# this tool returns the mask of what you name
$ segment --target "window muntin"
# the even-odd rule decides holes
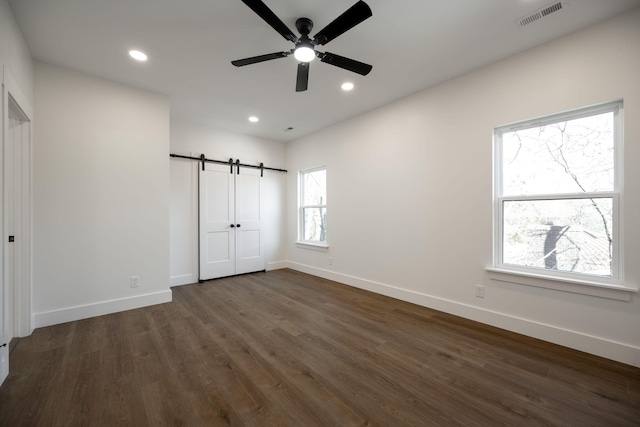
[[[575,274],[597,276],[601,278],[620,279],[617,250],[619,230],[618,210],[619,200],[619,172],[617,159],[621,149],[621,117],[619,113],[621,102],[607,105],[568,113],[496,129],[495,135],[496,147],[496,245],[495,264],[501,267],[537,271],[544,270],[545,274],[564,276]]]
[[[300,222],[299,241],[319,244],[326,244],[327,238],[326,216],[327,210],[326,167],[321,167],[300,172]]]

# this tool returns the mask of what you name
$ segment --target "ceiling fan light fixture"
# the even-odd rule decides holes
[[[314,49],[307,45],[299,45],[294,52],[295,57],[298,61],[307,63],[312,61],[316,57],[316,53]]]

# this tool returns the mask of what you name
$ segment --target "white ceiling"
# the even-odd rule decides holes
[[[168,95],[173,115],[212,127],[283,141],[293,140],[504,58],[639,6],[640,0],[568,0],[563,10],[522,28],[516,25],[516,20],[555,2],[548,0],[367,0],[374,16],[318,50],[328,51],[373,65],[373,71],[365,77],[316,61],[311,63],[308,92],[295,93],[297,63],[293,56],[238,68],[229,64],[232,60],[291,49],[293,45],[277,33],[239,0],[10,0],[10,4],[34,58],[115,81]],[[300,16],[314,20],[313,35],[351,6],[357,0],[264,0],[267,6],[296,33],[295,22]],[[146,63],[133,62],[126,53],[134,47],[150,55]],[[357,86],[350,94],[340,91],[340,83],[349,80]],[[250,114],[260,117],[260,123],[248,123]]]

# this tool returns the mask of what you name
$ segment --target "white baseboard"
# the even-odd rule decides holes
[[[191,273],[189,274],[180,275],[172,276],[170,278],[170,286],[178,286],[196,283],[198,282],[198,278],[195,274]]]
[[[196,274],[191,273],[187,274],[170,276],[170,286],[179,286],[192,284],[197,283],[199,279]],[[267,272],[268,271],[281,269],[288,268],[288,261],[277,261],[273,262],[267,263],[265,268]]]
[[[168,290],[159,292],[120,299],[107,301],[72,307],[40,313],[34,314],[34,322],[36,328],[48,326],[109,314],[135,309],[158,304],[167,303],[172,301],[172,294],[171,290]]]
[[[273,262],[267,263],[266,270],[269,271],[287,268],[289,267],[289,263],[286,261],[279,261],[277,262]]]
[[[640,348],[617,342],[550,325],[449,300],[389,285],[293,262],[287,262],[287,267],[291,269],[394,298],[458,316],[503,329],[613,360],[640,368]]]

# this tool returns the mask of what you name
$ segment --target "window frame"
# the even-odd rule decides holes
[[[314,249],[324,250],[329,248],[328,241],[328,230],[327,223],[325,223],[325,242],[313,241],[304,239],[305,209],[324,209],[326,216],[327,208],[327,192],[325,192],[325,200],[323,205],[304,205],[304,175],[320,171],[325,171],[325,180],[327,176],[327,166],[320,166],[316,167],[300,170],[298,174],[298,198],[298,237],[296,243],[299,247]]]
[[[623,247],[623,221],[622,214],[623,192],[623,132],[623,101],[618,101],[577,109],[542,117],[518,122],[494,128],[493,137],[494,156],[493,187],[493,266],[487,268],[496,280],[507,277],[514,282],[529,285],[566,290],[566,284],[579,285],[569,291],[593,295],[603,293],[596,291],[584,291],[585,286],[637,292],[637,289],[624,284]],[[613,112],[614,122],[614,181],[613,190],[579,193],[535,194],[523,196],[506,196],[502,194],[503,186],[503,152],[502,135],[513,131],[533,128],[565,121],[576,119]],[[503,263],[504,247],[504,210],[505,202],[516,201],[532,201],[586,199],[603,198],[612,199],[612,254],[611,277],[592,275],[593,274],[561,271]]]

